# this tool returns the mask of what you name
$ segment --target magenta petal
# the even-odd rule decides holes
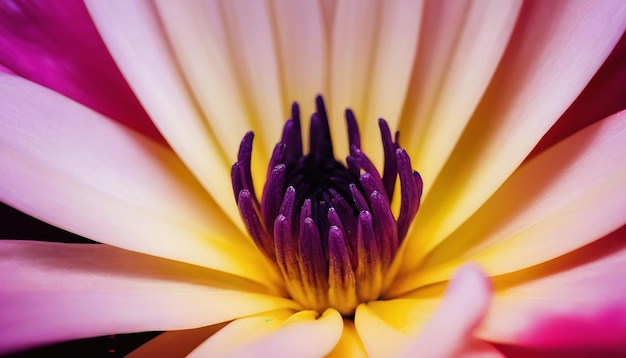
[[[496,298],[479,334],[481,338],[514,346],[557,353],[592,352],[596,354],[604,352],[619,352],[626,355],[626,270],[626,225],[611,234],[585,247],[552,261],[520,272],[495,279]]]
[[[63,2],[17,1],[0,2],[0,68],[4,67],[9,71],[55,90],[91,108],[157,140],[164,141],[137,100],[114,63],[95,28],[81,0],[68,0]]]

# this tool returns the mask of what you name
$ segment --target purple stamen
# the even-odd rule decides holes
[[[397,140],[398,132],[396,135],[396,142],[392,141],[390,129],[386,121],[382,119],[379,119],[379,126],[381,134],[381,139],[383,144],[384,156],[384,165],[382,181],[386,191],[388,199],[392,197],[394,191],[397,175],[397,166],[395,158],[395,150],[399,148]]]
[[[345,315],[351,315],[359,303],[378,298],[383,292],[383,278],[389,270],[418,210],[422,191],[422,183],[419,174],[413,170],[407,153],[398,145],[399,132],[392,138],[390,129],[384,120],[378,120],[384,154],[384,166],[382,176],[362,150],[359,130],[355,114],[349,109],[345,112],[350,150],[344,165],[334,157],[327,112],[322,97],[316,97],[316,112],[311,117],[309,133],[310,151],[303,155],[300,113],[297,103],[292,106],[291,118],[285,124],[280,141],[275,147],[268,165],[268,172],[260,203],[255,194],[251,175],[252,133],[246,134],[241,143],[237,162],[233,165],[231,174],[235,196],[244,224],[258,247],[276,266],[281,273],[290,296],[304,306],[320,312],[329,307],[334,307]],[[400,210],[396,221],[390,207],[397,177],[400,181]]]
[[[248,132],[241,141],[239,150],[238,155],[238,161],[235,165],[239,162],[241,169],[238,174],[239,176],[238,181],[242,187],[249,190],[256,204],[258,204],[253,185],[251,171],[252,141],[253,143],[254,133],[252,132]],[[235,197],[236,199],[239,191],[235,191]]]
[[[261,215],[263,218],[268,232],[272,232],[274,221],[279,211],[284,193],[284,189],[286,170],[285,164],[278,164],[269,171],[263,193],[261,203]]]
[[[359,149],[361,148],[359,128],[354,114],[351,109],[346,109],[345,114],[346,121],[348,134],[349,144],[349,148],[355,147]]]

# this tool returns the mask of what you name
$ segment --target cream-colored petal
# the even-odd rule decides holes
[[[426,1],[420,39],[420,45],[403,118],[400,127],[402,144],[410,154],[414,165],[419,171],[425,183],[432,184],[448,158],[493,76],[508,42],[521,7],[521,1],[435,1]],[[432,186],[427,184],[424,189],[424,199]]]
[[[205,1],[182,2],[157,1],[157,7],[181,68],[196,100],[224,154],[231,162],[235,162],[240,140],[245,133],[252,130],[256,133],[253,166],[253,174],[259,193],[266,174],[266,164],[272,149],[279,138],[282,124],[289,115],[289,109],[293,100],[300,103],[306,129],[309,117],[314,110],[314,99],[317,94],[326,92],[327,72],[327,51],[320,4],[315,2],[276,1],[267,5],[260,1],[240,6],[233,2]]]
[[[3,129],[0,133],[0,165],[3,169],[0,178],[0,200],[37,218],[90,239],[131,250],[200,265],[262,281],[268,282],[267,265],[252,242],[244,236],[233,226],[172,151],[113,121],[55,92],[18,77],[0,73],[0,117]]]
[[[271,4],[278,55],[279,67],[283,86],[283,99],[287,102],[282,105],[288,109],[293,101],[299,102],[303,123],[303,128],[308,128],[309,117],[315,110],[315,96],[319,94],[328,95],[328,58],[329,52],[327,35],[324,23],[322,3],[315,1],[272,0]],[[275,133],[270,139],[275,141],[277,137]]]
[[[255,356],[272,357],[323,357],[331,351],[341,336],[343,321],[340,314],[335,310],[329,309],[320,316],[312,311],[302,311],[292,314],[288,310],[276,311],[237,320],[228,325],[195,350],[189,357],[223,356],[234,357],[251,357]]]
[[[395,287],[390,290],[390,294],[446,279],[462,262],[470,260],[479,262],[489,275],[496,275],[522,269],[557,257],[603,237],[626,223],[626,186],[623,181],[626,176],[626,131],[625,112],[620,112],[592,125],[545,151],[521,167],[503,185],[480,210],[429,255],[415,274],[396,280]]]
[[[626,26],[626,3],[619,1],[550,1],[525,4],[508,48],[482,101],[446,165],[434,184],[424,183],[433,186],[416,219],[413,235],[416,239],[410,240],[408,253],[412,258],[404,268],[415,268],[419,259],[463,223],[510,175],[549,128],[582,90],[622,35]]]
[[[201,1],[179,3],[168,1],[158,1],[157,6],[177,58],[194,97],[224,154],[231,163],[235,161],[240,141],[247,130],[256,132],[253,166],[253,174],[259,193],[266,174],[266,164],[273,147],[279,139],[282,125],[289,115],[289,109],[293,101],[300,101],[306,129],[307,117],[313,112],[315,95],[325,92],[327,52],[319,4],[315,2],[277,2],[269,5],[262,2],[255,2],[241,6],[235,2]]]
[[[165,1],[157,1],[156,3],[160,19],[162,19],[165,31],[173,49],[173,55],[179,64],[190,89],[189,94],[198,105],[201,113],[215,137],[219,139],[218,144],[229,162],[234,163],[237,159],[238,148],[242,137],[247,132],[254,129],[250,109],[246,107],[245,77],[238,73],[231,50],[235,46],[229,37],[220,3],[215,1],[185,1],[181,2]]]
[[[384,116],[396,128],[407,89],[417,45],[417,40],[422,6],[421,1],[394,0],[386,2],[372,1],[341,1],[337,5],[333,28],[330,58],[331,70],[329,112],[332,119],[331,128],[338,155],[342,159],[347,151],[347,141],[344,117],[344,110],[349,107],[353,109],[362,126],[365,147],[375,149],[372,153],[373,158],[380,158],[380,145],[370,145],[379,142],[378,127],[375,120]]]
[[[382,147],[380,147],[380,133],[375,121],[379,118],[385,118],[391,128],[398,128],[402,110],[409,85],[410,76],[418,49],[418,36],[422,18],[422,1],[408,0],[393,0],[380,3],[382,7],[377,15],[379,24],[376,30],[375,47],[371,55],[372,61],[367,73],[368,81],[364,99],[365,107],[362,114],[357,114],[362,125],[363,144],[366,150],[372,148],[369,152],[373,159],[382,164]]]
[[[59,341],[108,334],[195,328],[273,309],[298,307],[293,301],[271,295],[261,286],[250,281],[216,271],[98,244],[65,244],[23,241],[0,241],[0,268],[6,274],[0,287],[0,351],[4,353],[37,345]]]
[[[272,25],[271,10],[268,3],[261,1],[246,2],[232,1],[225,1],[221,3],[224,22],[232,48],[232,60],[241,79],[245,96],[245,102],[256,125],[257,133],[266,153],[270,154],[281,133],[283,123],[289,114],[289,106],[285,105],[282,91],[276,40]],[[216,120],[228,120],[220,118]]]
[[[233,197],[230,179],[230,168],[231,162],[221,150],[204,117],[182,72],[168,40],[154,4],[142,1],[112,0],[114,1],[87,1],[88,9],[99,31],[118,66],[140,101],[165,138],[206,189],[220,205],[231,219],[243,228]]]

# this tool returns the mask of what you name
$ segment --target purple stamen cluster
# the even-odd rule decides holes
[[[304,155],[299,108],[294,102],[291,118],[285,124],[280,142],[275,147],[269,163],[266,181],[260,202],[255,193],[251,172],[251,163],[253,132],[246,133],[241,143],[237,161],[232,168],[232,179],[235,198],[244,223],[257,246],[280,270],[290,296],[307,308],[319,311],[332,307],[347,315],[351,315],[358,304],[378,298],[384,290],[386,276],[392,269],[392,263],[418,210],[422,191],[422,182],[418,173],[412,169],[409,156],[398,144],[398,132],[393,140],[387,122],[380,118],[379,123],[384,153],[384,165],[382,177],[361,148],[359,129],[353,112],[348,109],[346,115],[350,152],[345,165],[334,158],[327,114],[322,96],[316,98],[316,112],[311,117],[309,135],[309,153]],[[398,176],[400,181],[400,209],[396,220],[391,210],[390,204]]]

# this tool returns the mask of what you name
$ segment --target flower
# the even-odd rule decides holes
[[[4,353],[51,342],[105,334],[158,330],[168,331],[138,350],[136,354],[280,353],[287,355],[459,355],[473,352],[496,355],[562,351],[617,352],[626,350],[626,290],[620,283],[625,278],[626,166],[623,114],[610,114],[623,108],[623,56],[626,7],[621,1],[531,1],[249,2],[90,2],[59,5],[13,2],[1,3],[0,144],[0,200],[23,212],[107,245],[64,244],[30,241],[1,241],[0,249],[5,276],[0,291],[0,346]],[[310,311],[288,294],[281,276],[248,235],[233,198],[229,172],[242,136],[252,129],[257,138],[250,162],[255,185],[264,182],[267,163],[292,101],[300,102],[303,113],[313,113],[312,97],[321,92],[329,105],[330,128],[339,159],[347,154],[347,132],[339,119],[344,108],[352,108],[360,122],[362,146],[375,163],[383,162],[374,120],[381,117],[402,134],[399,139],[424,181],[421,207],[397,256],[398,267],[381,296],[358,304],[353,315],[332,308]]]

